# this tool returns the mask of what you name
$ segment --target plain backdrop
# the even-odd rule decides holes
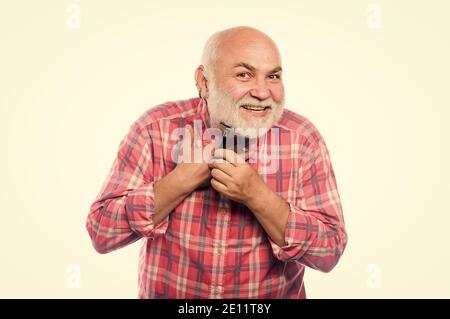
[[[97,254],[92,247],[85,226],[87,214],[108,173],[120,142],[134,121],[150,107],[167,101],[195,97],[194,70],[199,63],[202,47],[209,35],[220,29],[240,25],[254,26],[268,33],[278,44],[282,54],[286,92],[286,107],[309,118],[323,135],[329,148],[341,196],[349,238],[347,249],[336,268],[328,275],[307,268],[305,279],[308,298],[450,298],[450,255],[448,231],[450,220],[449,164],[450,66],[450,0],[335,1],[331,0],[177,1],[158,0],[144,1],[12,1],[0,0],[0,132],[1,136],[0,181],[0,297],[49,298],[137,298],[138,243],[106,255]]]

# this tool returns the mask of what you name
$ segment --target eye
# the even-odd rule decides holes
[[[247,72],[240,72],[242,73],[238,73],[237,76],[239,78],[244,79],[248,79],[250,78],[250,74]]]
[[[269,75],[269,78],[272,80],[277,80],[281,79],[281,75],[279,74],[273,74]]]

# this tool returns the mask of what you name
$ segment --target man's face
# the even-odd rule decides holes
[[[281,76],[281,63],[278,51],[272,42],[257,37],[253,40],[248,36],[241,36],[240,38],[222,43],[218,49],[219,55],[214,69],[213,78],[208,81],[209,96],[207,100],[209,112],[211,117],[212,125],[217,127],[221,121],[236,129],[238,133],[254,138],[262,135],[276,123],[281,115],[284,105],[284,88]],[[259,129],[257,131],[245,130],[250,128]]]

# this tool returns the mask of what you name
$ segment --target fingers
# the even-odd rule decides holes
[[[208,164],[209,168],[214,169],[220,170],[230,176],[232,176],[233,171],[235,168],[236,167],[232,164],[223,159],[215,159],[213,158],[211,162]]]
[[[246,151],[247,155],[245,153],[240,155],[236,153],[231,150],[225,149],[221,148],[223,149],[216,149],[214,153],[214,158],[221,159],[223,159],[232,164],[236,166],[239,164],[245,163],[248,158],[248,150],[247,153]]]
[[[222,193],[227,190],[227,189],[226,185],[225,185],[219,181],[213,178],[212,180],[211,178],[211,186],[216,190],[221,193]]]
[[[203,145],[202,140],[202,136],[198,134],[195,134],[195,132],[191,124],[186,124],[185,127],[186,130],[185,135],[187,135],[189,141],[190,139],[190,145],[194,148],[198,148],[196,149],[202,148]],[[209,143],[212,144],[214,143]]]
[[[195,132],[193,126],[190,124],[186,124],[184,127],[184,133],[181,150],[180,149],[180,154],[182,157],[184,162],[193,163],[202,163],[202,139],[195,136]],[[210,150],[211,154],[214,150]]]
[[[225,171],[218,168],[214,168],[212,169],[211,170],[211,176],[224,184],[227,184],[233,180],[231,176]]]

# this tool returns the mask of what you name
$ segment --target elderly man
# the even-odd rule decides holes
[[[237,27],[214,33],[206,43],[201,64],[196,70],[195,77],[199,98],[165,103],[150,109],[135,122],[122,142],[108,178],[90,210],[87,222],[87,228],[95,249],[105,254],[143,238],[139,267],[139,298],[306,298],[303,276],[306,266],[328,273],[336,264],[345,249],[347,240],[342,211],[334,174],[325,142],[315,127],[305,118],[285,108],[281,60],[277,46],[269,36],[251,27]],[[216,138],[231,129],[246,141],[245,148],[227,147]],[[276,154],[269,159],[275,164],[270,170],[259,154]],[[216,130],[199,137],[199,131]],[[203,152],[199,160],[194,158],[200,148]]]

